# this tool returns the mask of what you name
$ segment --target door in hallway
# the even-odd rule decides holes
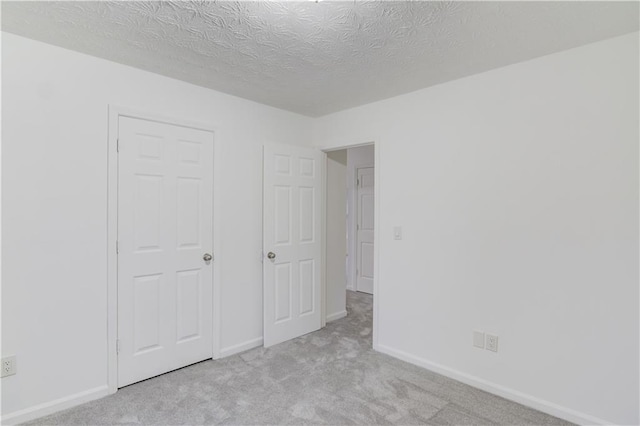
[[[374,167],[357,168],[357,200],[356,255],[356,287],[357,291],[373,294],[374,258]]]
[[[313,149],[282,145],[271,145],[264,148],[263,211],[263,224],[264,346],[267,347],[319,329],[321,325],[321,320],[322,216],[322,173],[325,154]]]
[[[213,240],[213,132],[135,118],[120,117],[118,125],[118,387],[125,386],[212,357],[212,289],[213,281],[211,253]]]

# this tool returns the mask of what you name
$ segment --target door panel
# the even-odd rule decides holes
[[[291,294],[291,263],[282,263],[275,266],[275,322],[277,323],[291,319],[291,307],[292,303]]]
[[[315,282],[314,278],[315,272],[315,263],[314,259],[308,259],[299,262],[300,280],[300,316],[313,314],[315,306],[314,302],[315,288]]]
[[[118,365],[118,386],[120,387],[212,357],[212,264],[203,260],[203,254],[212,250],[213,184],[213,133],[180,126],[121,116],[119,120],[118,189],[118,337],[119,342]]]
[[[358,180],[357,191],[357,245],[357,261],[356,290],[363,292],[373,294],[374,234],[374,168],[369,167],[367,168],[359,168],[357,171]]]
[[[134,291],[134,346],[133,350],[135,354],[155,349],[160,347],[160,332],[161,328],[160,323],[160,294],[163,283],[163,275],[159,274],[135,277],[133,281]]]
[[[201,231],[200,229],[199,204],[202,196],[201,191],[201,182],[199,179],[185,178],[177,178],[177,244],[180,249],[189,247],[196,248],[201,247],[200,240]]]
[[[265,146],[264,153],[264,268],[264,345],[267,347],[319,329],[321,325],[320,271],[322,243],[321,238],[321,195],[322,191],[321,166],[324,156],[320,151],[291,146]],[[272,260],[266,256],[270,252],[276,256]]]
[[[200,336],[200,321],[202,298],[202,287],[200,270],[193,270],[189,271],[178,271],[177,276],[177,341],[182,342],[186,340],[196,338]]]

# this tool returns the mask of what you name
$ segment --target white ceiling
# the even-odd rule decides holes
[[[150,71],[309,116],[318,116],[390,97],[479,72],[638,30],[639,2],[438,2],[374,1],[234,2],[193,1],[138,2],[122,1],[80,2],[2,2],[2,30]]]

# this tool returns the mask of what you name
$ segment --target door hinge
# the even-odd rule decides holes
[[[119,148],[119,139],[118,137],[116,146],[116,150],[119,154],[120,149]]]
[[[357,182],[357,186],[360,187],[360,180],[358,177]]]
[[[117,239],[116,244],[116,254],[119,254],[119,242]]]
[[[120,341],[118,338],[116,341],[116,353],[119,354],[120,350]]]

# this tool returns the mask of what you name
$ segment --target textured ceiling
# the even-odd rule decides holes
[[[156,2],[104,1],[100,2],[14,2],[2,1],[2,30],[136,67],[306,115],[317,116],[405,93],[439,83],[588,43],[638,30],[638,2],[632,2],[407,2],[403,1],[283,2],[170,1]]]

